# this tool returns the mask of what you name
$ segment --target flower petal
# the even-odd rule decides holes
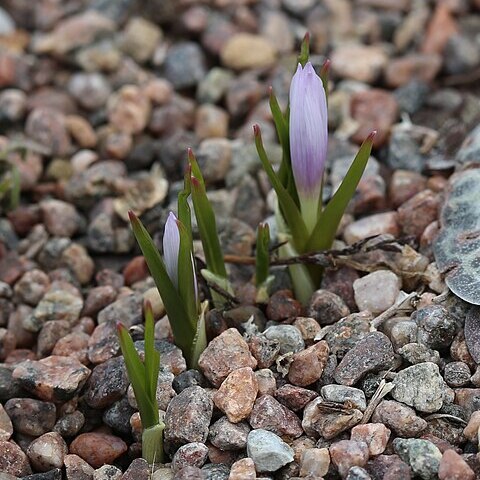
[[[178,287],[178,261],[180,242],[180,236],[177,224],[177,217],[171,212],[170,212],[165,225],[163,240],[164,261],[167,272],[172,282],[177,289]]]
[[[303,68],[299,64],[290,86],[290,119],[289,128],[291,163],[297,189],[300,197],[318,197],[320,193],[327,152],[328,136],[328,123],[326,97],[322,82],[309,61]]]

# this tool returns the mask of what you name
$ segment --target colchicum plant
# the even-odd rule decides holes
[[[262,164],[276,193],[277,199],[276,219],[279,241],[284,243],[280,250],[282,257],[290,257],[331,248],[339,224],[349,202],[353,196],[364,171],[371,152],[374,131],[369,135],[360,148],[340,186],[326,205],[322,204],[322,192],[328,142],[327,90],[328,86],[328,60],[318,76],[309,60],[308,34],[303,42],[297,70],[290,85],[289,106],[285,115],[281,110],[273,91],[270,96],[270,106],[283,154],[279,170],[274,171],[263,145],[260,128],[258,124],[254,126],[255,143]],[[301,302],[306,303],[320,283],[322,274],[321,267],[297,264],[289,267],[296,295]]]
[[[133,388],[141,419],[143,432],[142,437],[142,457],[150,464],[163,462],[163,435],[164,425],[159,416],[159,411],[156,398],[156,394],[160,364],[160,356],[154,345],[154,318],[151,305],[148,301],[145,306],[144,362],[142,362],[131,337],[124,325],[118,323],[118,336],[128,375]]]
[[[255,143],[262,164],[276,193],[277,203],[275,215],[281,257],[292,257],[329,249],[334,241],[338,226],[363,174],[371,151],[374,132],[364,141],[341,184],[325,206],[321,200],[328,142],[327,90],[328,82],[328,62],[325,63],[318,76],[309,60],[308,35],[303,42],[297,70],[293,77],[290,89],[289,105],[284,115],[272,91],[270,97],[270,106],[283,153],[282,161],[277,172],[273,169],[263,145],[259,125],[254,126]],[[165,225],[163,241],[163,258],[140,220],[133,212],[129,212],[132,229],[161,296],[172,330],[175,342],[182,350],[189,368],[196,368],[200,355],[207,345],[205,318],[208,301],[200,303],[193,250],[191,209],[187,200],[191,198],[207,267],[200,272],[210,286],[211,297],[215,306],[223,306],[233,291],[229,282],[216,227],[215,215],[207,196],[205,183],[195,156],[190,149],[187,154],[189,163],[184,180],[184,187],[178,196],[177,216],[170,212]],[[159,420],[155,394],[159,367],[159,356],[154,347],[154,322],[151,307],[146,305],[145,360],[142,362],[127,331],[123,326],[119,326],[119,337],[128,372],[138,404],[143,426],[143,456],[150,463],[161,460],[163,453],[162,441],[163,425]],[[260,224],[257,231],[255,280],[258,304],[268,301],[268,288],[272,278],[269,274],[270,264],[270,232],[267,224]],[[305,304],[320,283],[323,270],[318,266],[289,262],[289,268],[297,298]]]

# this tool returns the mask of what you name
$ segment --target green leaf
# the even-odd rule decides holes
[[[289,136],[288,125],[278,103],[278,101],[272,89],[270,89],[270,94],[269,103],[272,115],[276,129],[278,137],[284,153],[288,153],[288,164],[289,162]]]
[[[188,198],[191,193],[190,176],[191,178],[191,167],[189,166],[186,170],[184,177],[184,187],[182,191],[178,194],[177,207],[178,218],[185,227],[189,234],[191,238],[192,236],[191,215],[191,211],[188,202]],[[193,251],[193,245],[192,248]]]
[[[298,57],[298,63],[299,63],[304,67],[307,62],[308,62],[310,54],[309,50],[310,44],[309,46],[310,41],[309,32],[307,32],[304,37],[303,41],[302,41],[300,53]]]
[[[270,259],[269,245],[270,241],[270,232],[268,223],[261,223],[258,227],[257,231],[256,250],[256,283],[257,287],[265,283],[269,275]]]
[[[130,335],[127,330],[122,324],[118,324],[117,327],[120,344],[126,367],[129,379],[133,388],[139,409],[143,428],[148,428],[158,423],[158,406],[152,404],[145,388],[146,380],[145,367],[141,361]]]
[[[145,354],[144,362],[145,368],[145,380],[146,392],[152,403],[156,404],[156,391],[158,382],[158,378],[160,366],[160,356],[154,345],[154,320],[152,307],[150,302],[148,300],[145,305],[145,332],[144,336]]]
[[[194,268],[192,250],[192,240],[185,226],[177,219],[177,223],[180,239],[180,243],[178,261],[178,290],[188,315],[188,319],[195,331],[198,319],[198,314],[196,294],[196,278],[194,272]]]
[[[194,176],[191,177],[192,196],[193,204],[204,252],[208,269],[216,274],[227,278],[227,274],[219,239],[217,232],[215,216],[209,200],[206,193],[205,186],[200,179]],[[192,174],[196,171],[192,168]]]
[[[329,249],[334,241],[339,224],[348,204],[355,193],[356,189],[366,167],[371,152],[373,140],[376,132],[372,132],[363,143],[353,161],[341,184],[329,202],[320,215],[316,225],[306,246],[306,252],[324,250]]]
[[[144,256],[152,276],[165,306],[176,344],[181,348],[186,356],[190,352],[192,342],[195,336],[196,330],[189,320],[188,312],[185,308],[181,298],[169,277],[160,254],[151,237],[139,219],[133,212],[129,212],[129,216],[134,234]]]
[[[280,181],[273,169],[265,151],[262,140],[259,126],[254,124],[255,142],[257,151],[263,167],[277,195],[278,201],[281,209],[291,233],[293,241],[297,250],[301,252],[309,237],[307,229],[299,210],[294,201]]]
[[[328,105],[329,85],[329,75],[330,65],[331,63],[329,59],[326,59],[321,68],[319,76],[321,78],[325,93],[327,102],[327,106]]]
[[[201,354],[205,349],[207,345],[207,337],[206,332],[205,317],[208,306],[208,301],[204,301],[201,306],[201,311],[199,316],[195,338],[192,345],[191,358],[191,368],[198,368],[198,361]]]

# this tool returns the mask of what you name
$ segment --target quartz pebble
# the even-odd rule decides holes
[[[57,432],[49,432],[34,440],[29,446],[27,450],[27,455],[34,469],[38,471],[45,472],[55,468],[63,468],[65,455],[69,452],[66,444],[62,437]]]
[[[64,462],[66,473],[67,480],[92,480],[94,469],[90,465],[77,455],[73,454],[69,454],[64,456]]]
[[[237,461],[232,465],[228,479],[229,480],[256,480],[256,474],[254,461],[250,458],[245,458]]]
[[[351,440],[342,440],[332,444],[329,449],[332,462],[336,467],[342,477],[346,477],[351,467],[356,466],[362,467],[366,465],[369,458],[369,451],[367,445],[362,442],[358,442]]]
[[[350,245],[369,237],[382,234],[390,234],[396,237],[399,235],[400,231],[397,218],[397,212],[386,212],[371,215],[355,221],[347,226],[344,231],[343,236],[346,242]]]
[[[214,386],[218,388],[228,375],[231,372],[239,368],[246,367],[255,368],[257,364],[255,358],[251,355],[247,344],[236,329],[230,328],[211,341],[201,355],[199,361],[199,368],[205,376]]]
[[[64,401],[73,397],[78,393],[85,383],[90,374],[90,370],[73,357],[51,356],[38,361],[27,360],[17,367],[13,373],[13,377],[19,380],[21,384],[25,389],[30,390],[43,400],[50,401]]]
[[[330,455],[327,448],[307,448],[302,454],[300,462],[300,477],[308,477],[319,478],[325,476],[328,472],[330,464]]]
[[[364,392],[362,390],[352,387],[332,384],[330,385],[326,385],[321,388],[321,395],[326,401],[345,404],[346,402],[350,405],[364,412],[366,408],[366,400]]]
[[[437,365],[430,362],[417,364],[400,371],[394,379],[393,383],[395,387],[391,393],[392,397],[396,400],[411,406],[422,412],[431,413],[437,411],[443,406],[445,387]]]
[[[54,426],[56,418],[56,409],[55,404],[38,400],[27,398],[11,398],[5,404],[5,410],[12,422],[15,432],[32,436],[39,436],[47,432],[51,431]]]
[[[309,303],[307,312],[309,316],[313,318],[321,325],[328,325],[333,323],[350,314],[350,310],[342,298],[334,293],[327,290],[317,290],[312,296]]]
[[[118,437],[109,434],[97,432],[84,433],[76,437],[70,446],[70,452],[77,455],[85,460],[94,468],[98,468],[105,464],[110,464],[120,456],[127,451],[127,446],[125,442]]]
[[[293,452],[292,448],[282,441],[280,437],[270,431],[259,429],[250,431],[247,440],[247,455],[254,461],[256,472],[275,472],[285,465],[293,461]]]
[[[31,468],[27,456],[16,443],[0,440],[0,472],[12,475],[22,477],[31,474]]]
[[[261,36],[245,33],[238,33],[230,38],[224,45],[221,52],[221,61],[226,67],[238,70],[266,67],[270,66],[275,60],[276,53],[272,45],[266,39]]]
[[[250,367],[244,367],[231,372],[214,395],[213,400],[216,406],[226,414],[230,422],[236,423],[247,418],[252,410],[258,391],[258,384],[257,379],[253,371]]]
[[[394,304],[397,299],[400,292],[401,284],[400,278],[395,274],[387,270],[378,270],[367,275],[359,279],[354,281],[353,286],[355,296],[355,300],[360,310],[368,310],[374,314],[379,314],[386,310]]]
[[[368,423],[370,424],[358,425],[352,428],[351,435],[351,440],[354,440],[358,442],[364,442],[368,447],[370,456],[374,456],[382,454],[385,450],[391,433],[389,429],[382,424],[378,423]]]

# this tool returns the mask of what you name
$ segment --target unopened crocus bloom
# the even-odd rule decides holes
[[[170,212],[165,225],[163,240],[164,261],[168,276],[177,290],[179,286],[178,269],[178,263],[180,244],[180,234],[177,217],[171,212]],[[194,265],[193,254],[192,255],[192,265],[195,293],[195,297],[198,298],[198,293],[197,289],[196,276]]]
[[[165,266],[169,277],[173,284],[178,290],[178,260],[180,244],[180,235],[177,223],[177,217],[171,212],[170,212],[165,225],[163,240],[163,246]]]
[[[299,64],[291,83],[290,92],[290,113],[289,132],[291,163],[296,186],[300,201],[302,214],[308,229],[312,230],[316,222],[327,152],[328,134],[327,108],[326,97],[321,78],[316,73],[311,63],[307,62],[304,68]]]

